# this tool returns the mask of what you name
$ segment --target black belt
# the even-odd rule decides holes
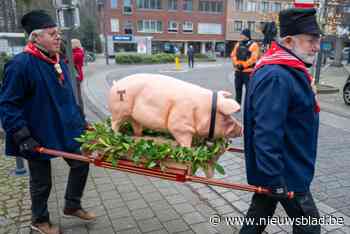
[[[209,131],[208,139],[210,140],[213,139],[214,135],[215,125],[216,119],[217,103],[217,92],[215,91],[213,91],[212,99],[211,110],[211,115]]]

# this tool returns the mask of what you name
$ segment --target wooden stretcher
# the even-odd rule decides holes
[[[221,180],[191,175],[187,169],[181,168],[175,168],[167,167],[163,170],[159,167],[157,167],[150,169],[141,163],[136,166],[131,160],[120,159],[116,165],[112,165],[112,163],[107,162],[103,161],[101,157],[97,157],[92,155],[82,155],[70,153],[65,152],[46,148],[42,147],[38,147],[35,151],[40,153],[49,155],[57,157],[61,157],[70,159],[77,160],[93,164],[98,167],[117,170],[141,175],[154,177],[167,180],[179,182],[190,182],[199,183],[216,186],[222,187],[230,189],[246,191],[261,194],[269,194],[271,193],[269,189],[245,184],[231,183],[225,182]],[[226,151],[240,153],[245,153],[242,149],[230,147]],[[288,198],[291,199],[294,197],[294,192],[288,192]]]

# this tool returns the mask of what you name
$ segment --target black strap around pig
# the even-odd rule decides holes
[[[215,125],[216,119],[217,103],[217,92],[215,91],[213,91],[212,99],[211,110],[211,114],[210,123],[208,139],[210,140],[213,139],[214,135]]]

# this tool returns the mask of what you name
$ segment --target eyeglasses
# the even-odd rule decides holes
[[[48,32],[50,31],[46,32],[49,36],[53,38],[58,38],[56,37],[60,38],[62,36],[62,32],[60,30],[56,29],[54,30],[50,32]]]

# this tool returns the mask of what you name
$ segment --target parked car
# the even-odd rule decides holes
[[[345,104],[350,105],[350,76],[348,77],[343,89],[343,97]]]

